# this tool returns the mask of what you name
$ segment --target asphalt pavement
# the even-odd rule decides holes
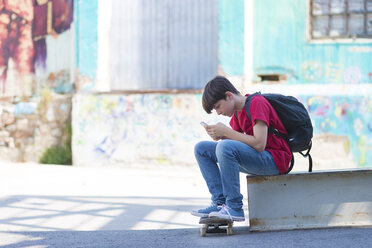
[[[190,214],[191,210],[206,206],[210,203],[209,193],[197,167],[164,165],[151,165],[145,168],[140,166],[123,167],[101,167],[97,168],[31,164],[33,163],[20,164],[1,162],[0,169],[0,247],[201,247],[226,246],[233,247],[372,247],[372,228],[342,228],[264,232],[249,232],[249,221],[234,224],[234,235],[212,234],[200,238],[198,219]],[[247,196],[245,176],[241,175],[242,194]],[[247,200],[244,199],[244,208],[247,209]]]

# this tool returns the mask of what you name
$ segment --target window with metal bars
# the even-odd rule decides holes
[[[361,38],[372,38],[372,0],[310,0],[310,36],[312,40],[321,39],[338,39]]]

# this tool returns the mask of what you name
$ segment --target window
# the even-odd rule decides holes
[[[372,0],[310,0],[310,33],[311,39],[319,39],[330,38],[334,39],[353,38],[372,38]]]

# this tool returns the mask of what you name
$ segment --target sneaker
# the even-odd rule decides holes
[[[223,205],[219,211],[211,212],[209,215],[209,217],[213,217],[235,221],[244,221],[245,219],[243,208],[237,211],[232,209],[226,205]]]
[[[223,206],[219,205],[218,205],[212,202],[212,204],[206,208],[197,210],[193,210],[191,213],[192,215],[202,217],[209,217],[209,213],[217,211],[218,212],[221,208]]]

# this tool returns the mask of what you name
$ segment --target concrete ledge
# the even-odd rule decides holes
[[[291,229],[299,229],[352,226],[372,226],[372,170],[357,170],[349,170],[325,172],[301,173],[291,173],[287,175],[271,176],[247,176],[250,231],[261,231]]]

